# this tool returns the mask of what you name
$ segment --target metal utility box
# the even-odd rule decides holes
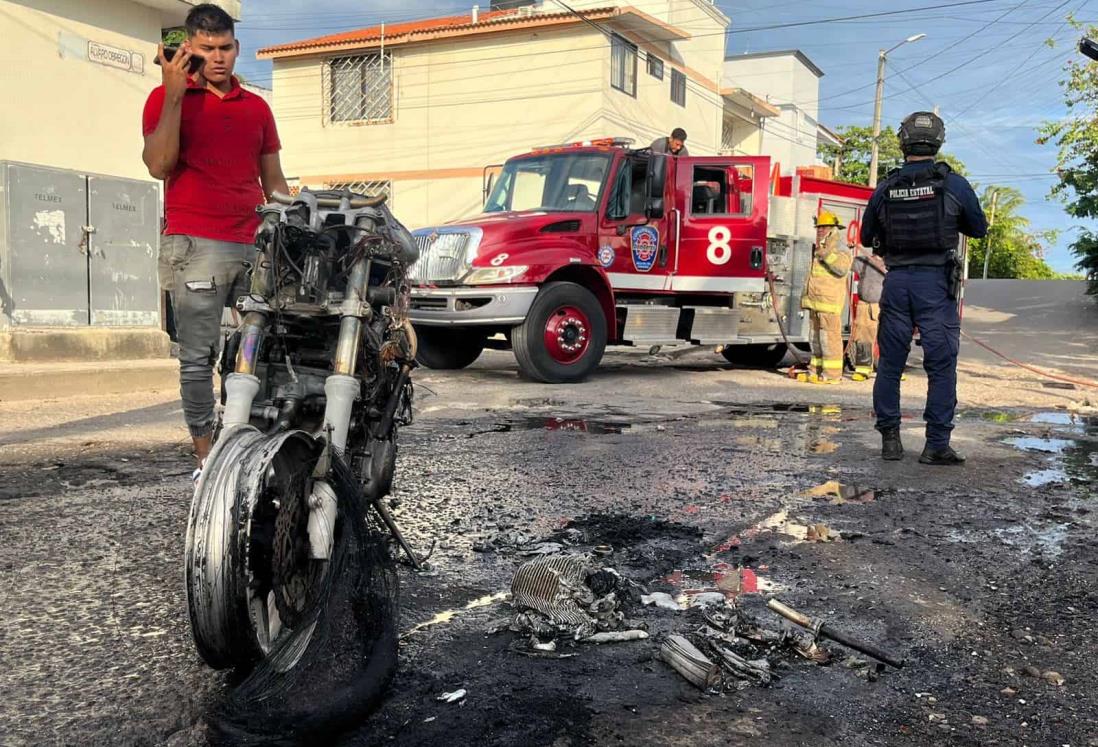
[[[0,163],[0,327],[161,327],[157,268],[160,229],[159,187],[156,183],[4,161]]]

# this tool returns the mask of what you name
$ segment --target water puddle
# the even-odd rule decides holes
[[[1028,473],[1022,478],[1022,482],[1031,487],[1041,487],[1049,485],[1058,485],[1067,483],[1070,479],[1066,471],[1060,468],[1047,469],[1039,470]]]
[[[485,607],[497,602],[506,600],[509,596],[509,592],[500,592],[472,600],[463,607],[450,609],[440,612],[430,619],[416,625],[403,634],[402,637],[409,636],[416,632],[425,628],[450,622],[461,613],[474,609]]]
[[[989,535],[998,540],[1003,544],[1016,549],[1025,554],[1033,554],[1038,553],[1052,557],[1056,557],[1063,553],[1063,545],[1067,538],[1071,525],[1066,523],[1058,523],[1045,526],[1037,526],[1027,523],[1020,523],[1009,526],[990,529],[954,529],[948,532],[946,536],[950,541],[965,544],[987,543]]]
[[[1068,449],[1076,445],[1077,441],[1066,439],[1032,437],[1028,436],[1005,438],[1005,443],[1020,450],[1034,452],[1060,455]]]

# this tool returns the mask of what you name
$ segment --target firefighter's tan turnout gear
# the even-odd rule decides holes
[[[851,336],[853,362],[855,371],[854,376],[855,380],[864,381],[871,377],[876,367],[876,352],[875,348],[880,310],[879,304],[860,300],[857,306]]]
[[[810,312],[810,338],[812,357],[809,368],[816,378],[829,381],[842,380],[843,362],[842,315],[848,293],[847,277],[854,259],[843,243],[837,218],[826,211],[821,211],[817,224],[818,228],[829,226],[829,230],[817,243],[801,307]]]

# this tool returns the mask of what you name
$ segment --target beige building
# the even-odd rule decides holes
[[[710,0],[654,0],[636,7],[607,0],[577,0],[569,4],[583,19],[553,3],[526,3],[508,10],[472,10],[464,15],[373,27],[260,49],[258,58],[274,60],[274,108],[282,140],[285,171],[307,187],[342,186],[390,193],[396,212],[412,227],[447,221],[480,211],[488,173],[509,157],[541,145],[608,137],[631,137],[640,147],[680,126],[687,129],[691,154],[759,153],[762,122],[780,111],[741,87],[720,86],[728,20]]]
[[[761,132],[761,150],[779,164],[783,174],[792,175],[797,169],[818,164],[817,150],[821,144],[839,144],[839,138],[819,122],[820,80],[825,73],[800,50],[781,50],[728,56],[725,60],[722,77],[722,86],[744,85],[781,111],[778,116],[767,120],[765,128]]]
[[[162,79],[153,59],[164,29],[180,26],[194,0],[0,0],[0,25],[5,71],[0,77],[0,187],[0,355],[0,360],[129,358],[167,355],[169,341],[161,329],[161,302],[156,270],[161,214],[159,184],[150,178],[142,161],[141,113],[148,94]],[[240,16],[240,0],[220,2],[235,18]]]
[[[160,83],[160,72],[154,61],[162,29],[181,25],[188,10],[197,0],[0,0],[0,37],[3,41],[5,72],[0,78],[0,93],[5,104],[0,116],[0,160],[10,160],[133,178],[150,179],[141,158],[141,111],[150,90]],[[240,17],[240,0],[219,3],[235,17]]]

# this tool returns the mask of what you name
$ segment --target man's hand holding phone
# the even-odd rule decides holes
[[[181,48],[166,47],[162,43],[158,48],[156,63],[162,67],[162,81],[167,94],[174,96],[182,97],[187,87],[188,77],[198,71],[204,62],[202,57],[193,53],[188,44],[184,44]]]

